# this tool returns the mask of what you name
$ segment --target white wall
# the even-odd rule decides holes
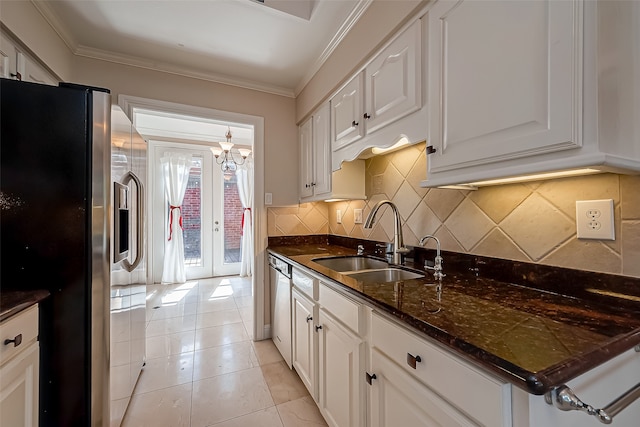
[[[18,39],[23,43],[62,80],[69,80],[72,68],[73,55],[67,46],[37,10],[30,1],[0,1],[0,22]]]
[[[297,181],[298,169],[297,128],[295,124],[295,100],[291,98],[167,73],[82,57],[75,57],[72,80],[77,83],[110,88],[115,103],[119,94],[141,97],[256,116],[264,117],[265,165],[265,191],[273,193],[273,205],[297,204]]]
[[[110,89],[115,103],[119,94],[123,94],[264,117],[265,191],[273,194],[274,206],[295,204],[298,200],[297,192],[298,158],[297,129],[295,125],[295,100],[287,97],[166,73],[82,57],[75,56],[30,1],[0,1],[0,20],[4,26],[56,74],[61,80],[103,87]]]

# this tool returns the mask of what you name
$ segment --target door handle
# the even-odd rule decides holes
[[[142,260],[144,247],[143,243],[144,235],[143,218],[144,220],[144,188],[142,183],[139,179],[133,172],[129,171],[124,177],[122,181],[125,186],[128,182],[133,181],[137,188],[136,209],[137,207],[136,224],[136,259],[131,264],[126,258],[121,261],[125,269],[129,272],[133,271],[138,266]]]

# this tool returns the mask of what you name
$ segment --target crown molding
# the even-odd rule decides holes
[[[34,6],[67,46],[74,55],[99,60],[172,74],[207,81],[293,98],[297,97],[304,88],[315,75],[373,2],[375,0],[360,0],[349,15],[321,54],[314,62],[308,71],[294,89],[247,80],[212,72],[200,72],[174,64],[159,62],[90,47],[79,44],[63,23],[57,16],[50,6],[47,1],[30,0]]]
[[[311,80],[350,31],[353,27],[360,19],[365,12],[373,2],[375,0],[360,0],[346,19],[322,53],[314,63],[296,86],[294,93],[296,98],[301,93],[304,88]]]
[[[74,55],[79,45],[77,41],[51,8],[47,1],[30,0],[33,5],[50,26],[58,35],[69,49]]]
[[[218,83],[241,88],[249,89],[286,97],[294,98],[295,95],[292,89],[263,83],[236,78],[221,74],[195,71],[189,68],[173,64],[165,63],[98,49],[80,45],[74,53],[74,55],[95,59],[151,70]]]

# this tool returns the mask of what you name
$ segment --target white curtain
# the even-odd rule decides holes
[[[244,209],[242,223],[241,257],[240,277],[252,276],[253,268],[253,229],[252,212],[253,190],[253,165],[252,158],[248,157],[243,165],[239,166],[236,171],[237,184],[240,200]]]
[[[165,192],[167,200],[170,205],[168,239],[165,243],[164,260],[162,279],[162,284],[181,283],[186,283],[186,275],[184,257],[184,246],[183,239],[181,207],[187,186],[192,159],[191,154],[168,152],[161,159],[161,163]]]

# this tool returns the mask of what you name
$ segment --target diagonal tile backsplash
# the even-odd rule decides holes
[[[326,233],[382,241],[391,241],[393,237],[393,217],[388,207],[381,210],[373,229],[369,230],[354,222],[353,209],[363,209],[364,220],[375,203],[384,199],[391,199],[397,205],[403,220],[403,230],[406,244],[416,246],[421,237],[431,233],[440,238],[444,250],[594,271],[640,277],[640,176],[605,174],[487,187],[474,191],[420,188],[419,184],[426,174],[425,144],[421,143],[387,155],[374,157],[366,161],[366,191],[368,199],[328,203],[322,202],[302,204],[296,207],[270,208],[268,212],[268,231],[270,236]],[[575,228],[575,200],[606,199],[614,199],[616,241],[577,240]],[[342,213],[342,223],[338,225],[336,214],[338,208]]]

